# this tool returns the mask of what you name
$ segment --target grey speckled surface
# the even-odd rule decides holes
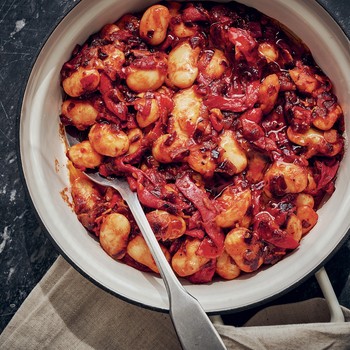
[[[60,19],[76,2],[69,0],[52,1],[44,0],[1,0],[0,5],[0,161],[1,166],[0,185],[0,313],[0,331],[6,325],[28,294],[55,260],[58,255],[38,221],[25,193],[18,165],[17,142],[17,121],[19,116],[22,93],[33,62],[46,38]]]
[[[319,2],[332,16],[347,35],[349,38],[350,36],[350,2],[347,0],[343,0],[339,1],[335,0],[318,0],[318,4]]]
[[[59,21],[78,1],[70,0],[2,0],[0,4],[0,161],[2,169],[0,173],[0,331],[4,328],[27,296],[57,257],[58,253],[51,243],[38,221],[25,192],[20,173],[17,149],[17,121],[19,117],[21,98],[32,65],[36,56],[48,35]],[[350,283],[349,279],[350,267],[350,240],[348,240],[327,264],[326,268],[340,302],[350,308]],[[350,37],[350,2],[346,0],[318,0],[327,9]],[[311,278],[292,291],[274,301],[274,304],[301,300],[321,295],[315,279]],[[245,319],[257,309],[253,309],[236,315],[225,316],[226,321],[237,324]]]

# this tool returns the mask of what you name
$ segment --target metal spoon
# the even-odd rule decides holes
[[[196,298],[191,295],[180,283],[165,257],[158,243],[142,208],[136,193],[131,191],[127,181],[123,179],[102,177],[97,171],[92,173],[85,173],[88,178],[101,185],[111,187],[117,190],[126,202],[151,252],[165,285],[169,299],[169,312],[176,332],[183,349],[189,350],[196,349],[209,349],[213,350],[226,348],[218,333],[207,315]],[[69,147],[79,142],[79,139],[65,130]]]

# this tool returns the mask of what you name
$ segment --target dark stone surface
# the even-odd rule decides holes
[[[17,123],[20,112],[21,99],[31,67],[43,43],[59,21],[79,1],[69,0],[1,0],[0,5],[0,161],[2,169],[0,175],[0,333],[7,324],[30,292],[56,259],[58,253],[51,243],[40,224],[25,192],[20,172],[17,149]],[[350,265],[350,240],[348,240],[326,265],[333,286],[341,304],[350,308],[350,283],[349,279]],[[348,0],[318,0],[327,9],[350,37],[350,6]],[[311,278],[290,292],[274,301],[274,304],[301,300],[322,295],[314,277]],[[257,310],[256,309],[224,317],[230,323],[239,324]]]
[[[348,37],[350,37],[350,4],[348,0],[318,0],[318,3],[322,5],[332,16],[339,25],[343,30]]]
[[[59,255],[51,243],[38,221],[25,192],[19,168],[17,148],[17,122],[19,117],[22,94],[33,63],[45,40],[58,22],[77,2],[69,0],[52,1],[44,0],[1,0],[0,5],[0,152],[1,173],[0,178],[0,304],[0,332],[4,328],[27,296]]]

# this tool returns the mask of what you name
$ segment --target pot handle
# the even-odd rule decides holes
[[[327,273],[324,267],[323,267],[314,274],[325,298],[329,309],[331,318],[329,322],[345,322],[345,319],[339,303]]]

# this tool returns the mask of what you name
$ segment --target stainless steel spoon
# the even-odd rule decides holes
[[[111,187],[117,190],[126,202],[150,250],[162,277],[169,297],[169,312],[176,332],[183,349],[189,350],[196,349],[208,349],[213,350],[226,348],[218,333],[207,315],[196,298],[191,295],[181,284],[166,259],[157,241],[135,192],[132,192],[126,180],[115,178],[108,178],[102,177],[97,171],[85,174],[93,181],[101,185]],[[79,142],[77,138],[66,131],[66,136],[69,147]]]

